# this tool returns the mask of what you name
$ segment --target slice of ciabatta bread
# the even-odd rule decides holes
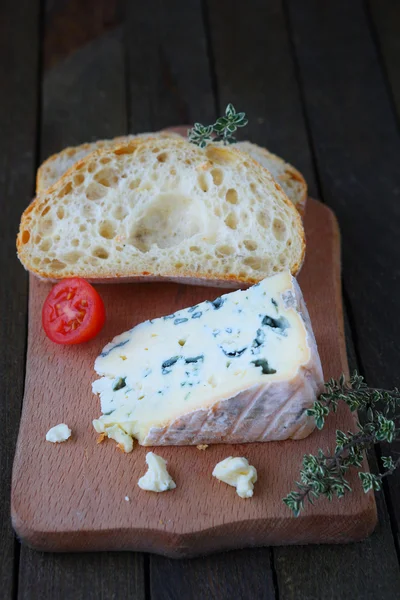
[[[36,194],[39,194],[53,185],[77,162],[93,151],[114,145],[127,142],[137,137],[147,138],[150,137],[180,137],[176,133],[165,131],[160,132],[146,133],[135,135],[120,136],[112,139],[104,140],[99,140],[89,143],[85,143],[75,147],[68,147],[46,159],[38,169],[36,177]]]
[[[66,148],[60,152],[49,157],[38,169],[36,180],[36,194],[43,192],[55,183],[77,162],[93,151],[121,143],[125,143],[137,137],[178,137],[178,133],[166,130],[161,132],[122,136],[107,140],[99,140],[94,142]],[[271,172],[275,180],[280,184],[287,196],[294,204],[302,216],[304,215],[307,196],[307,184],[300,172],[281,158],[266,149],[248,141],[237,142],[236,147],[246,152]],[[187,128],[182,128],[186,133]]]
[[[247,153],[253,158],[270,171],[275,180],[280,184],[287,196],[293,203],[302,216],[304,216],[307,197],[307,184],[301,173],[294,167],[276,155],[270,152],[266,149],[248,141],[244,141],[236,143],[236,147]]]
[[[43,278],[56,279],[77,276],[100,282],[111,280],[150,280],[167,279],[225,287],[236,287],[257,282],[265,277],[286,269],[295,275],[302,265],[305,249],[304,231],[299,213],[267,170],[239,149],[211,144],[202,149],[181,138],[136,139],[123,144],[93,152],[77,163],[54,185],[35,199],[23,214],[17,241],[18,255],[25,267]]]

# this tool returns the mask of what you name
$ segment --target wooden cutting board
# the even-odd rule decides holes
[[[137,485],[138,478],[146,471],[145,455],[150,449],[137,446],[131,454],[120,453],[111,439],[98,445],[91,421],[99,415],[99,401],[91,392],[91,383],[96,377],[93,368],[94,360],[105,344],[115,335],[146,319],[159,316],[219,295],[222,290],[165,283],[99,286],[108,314],[106,326],[99,337],[85,345],[60,348],[46,339],[41,327],[41,307],[51,285],[31,277],[30,286],[28,346],[25,394],[12,480],[12,523],[20,539],[37,549],[51,551],[133,550],[154,552],[172,557],[190,557],[215,551],[251,546],[337,542],[348,542],[364,538],[374,530],[377,518],[374,495],[363,493],[356,474],[349,475],[354,492],[341,501],[320,501],[309,507],[296,519],[282,502],[298,477],[303,453],[316,453],[319,447],[334,446],[335,429],[347,430],[354,427],[354,417],[345,408],[329,419],[326,428],[304,440],[242,445],[213,445],[203,452],[194,447],[160,447],[155,451],[168,460],[169,470],[177,485],[175,490],[160,494],[144,492]],[[312,319],[326,379],[348,371],[343,325],[340,274],[340,238],[335,216],[327,207],[310,199],[305,220],[307,239],[307,258],[299,279]],[[254,497],[247,500],[239,498],[233,488],[210,476],[216,463],[229,455],[247,457],[258,473]],[[72,439],[62,445],[45,442],[47,429],[65,421],[73,431]]]

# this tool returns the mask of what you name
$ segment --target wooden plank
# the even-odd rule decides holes
[[[312,141],[308,140],[307,123],[300,101],[304,91],[298,87],[302,80],[302,73],[298,72],[296,56],[291,53],[291,41],[286,30],[287,17],[284,13],[281,2],[264,3],[259,1],[243,10],[240,4],[220,2],[209,4],[218,86],[222,107],[226,102],[231,101],[250,116],[260,114],[264,122],[255,124],[249,137],[279,153],[301,169],[311,183],[311,188],[316,187],[317,177],[311,157]],[[392,575],[395,568],[395,555],[387,512],[381,501],[378,507],[384,531],[357,546],[298,548],[287,548],[273,549],[278,580],[280,597],[315,598],[326,596],[326,580],[323,574],[329,573],[329,584],[336,596],[342,598],[349,588],[341,576],[349,564],[356,564],[357,558],[364,548],[369,550],[363,563],[366,567],[363,573],[367,586],[379,597],[379,557],[385,546]],[[312,572],[316,574],[311,585],[302,573],[310,573],[310,562],[302,559],[309,554],[313,557]],[[339,44],[340,34],[335,32],[336,39],[329,42],[334,50]],[[316,3],[312,9],[317,15],[325,9]],[[310,45],[309,60],[311,64],[316,61],[313,55],[314,47]],[[325,67],[321,60],[316,66],[322,77]],[[362,597],[359,586],[354,597]],[[246,39],[245,45],[237,43],[238,39]],[[303,36],[299,42],[304,44],[308,34]],[[318,90],[314,90],[317,99],[313,102],[318,103]],[[338,80],[335,85],[341,89],[341,84]],[[229,11],[229,25],[225,17]],[[322,44],[325,33],[320,35]],[[392,584],[396,579],[388,577]],[[351,259],[347,252],[346,261]],[[313,585],[313,595],[309,594]],[[242,130],[245,137],[248,131]]]
[[[6,0],[0,4],[0,71],[2,75],[2,86],[0,120],[0,183],[1,191],[0,250],[0,271],[7,279],[0,287],[0,310],[3,317],[0,321],[0,427],[3,432],[0,441],[0,471],[2,475],[2,483],[0,491],[0,587],[2,597],[7,600],[14,594],[19,551],[10,522],[10,489],[11,469],[22,401],[26,343],[27,279],[25,272],[15,261],[15,239],[21,213],[33,194],[36,145],[36,129],[39,86],[38,73],[39,39],[39,1],[26,0],[17,4],[11,0]]]
[[[109,137],[126,132],[125,76],[123,49],[120,30],[116,30],[101,34],[106,24],[97,16],[107,14],[111,3],[96,1],[96,11],[92,2],[86,3],[83,11],[81,3],[48,2],[45,36],[45,62],[48,67],[43,79],[43,107],[41,141],[41,153],[42,159],[66,146],[98,138]],[[19,582],[19,594],[20,598],[41,599],[58,597],[97,598],[123,597],[139,599],[144,598],[144,557],[139,554],[117,553],[60,555],[39,553],[24,546],[21,551]],[[96,25],[91,24],[94,12]]]
[[[209,33],[212,49],[211,55],[215,61],[212,65],[215,73],[219,104],[218,111],[220,115],[227,103],[232,102],[237,109],[246,111],[250,124],[241,132],[239,137],[250,140],[268,148],[295,164],[305,176],[312,194],[317,194],[317,189],[302,111],[295,70],[290,51],[290,45],[281,1],[264,2],[259,0],[244,8],[240,1],[221,0],[217,2],[207,2]],[[260,589],[259,582],[269,582],[263,588],[271,599],[276,596],[272,588],[273,575],[273,551],[267,548],[254,551],[238,551],[237,556],[243,566],[252,559],[252,569],[240,569],[240,578],[244,587]],[[237,571],[231,560],[229,554],[219,558],[229,579]],[[214,597],[225,597],[225,585],[221,582]],[[190,582],[196,578],[193,572]],[[197,563],[192,567],[194,572]],[[220,581],[215,576],[214,581]]]
[[[308,183],[311,195],[318,196],[310,146],[303,114],[295,64],[291,54],[290,40],[281,0],[268,1],[256,0],[244,8],[241,1],[220,0],[220,2],[208,2],[209,18],[219,100],[219,112],[223,111],[228,102],[232,102],[237,109],[243,110],[247,113],[249,120],[248,126],[238,132],[238,138],[247,139],[266,147],[294,164],[304,175]]]
[[[175,600],[179,598],[187,600],[209,600],[213,599],[224,600],[247,600],[251,598],[259,600],[272,600],[275,596],[273,573],[271,566],[271,551],[264,549],[241,550],[190,560],[184,559],[176,561],[159,557],[152,557],[150,573],[151,582],[150,591],[152,600]]]
[[[109,552],[80,554],[58,554],[29,551],[32,556],[28,561],[25,551],[22,566],[18,598],[22,600],[63,599],[74,598],[88,600],[92,600],[115,598],[139,599],[144,598],[143,569],[143,561],[134,553],[113,553]]]
[[[292,0],[289,4],[289,14],[311,132],[324,199],[334,208],[339,218],[343,239],[343,275],[349,301],[360,365],[370,384],[391,387],[398,384],[396,348],[400,329],[397,313],[398,279],[395,272],[400,258],[398,245],[399,223],[398,191],[400,187],[398,164],[400,153],[400,142],[393,113],[362,2],[319,3],[311,0],[304,2]],[[358,597],[365,597],[365,589],[371,597],[381,597],[382,585],[387,598],[398,597],[399,575],[394,542],[381,497],[380,502],[380,528],[366,545],[372,552],[363,553],[363,566],[368,555],[367,580],[358,578]],[[390,491],[388,501],[393,510],[392,519],[399,521],[398,485],[399,473],[387,481]],[[347,555],[346,564],[358,564]],[[342,573],[346,570],[331,565],[333,570]],[[307,586],[304,590],[305,597],[309,591]],[[340,585],[345,585],[344,577]]]
[[[147,130],[151,131],[174,125],[191,123],[195,121],[212,123],[215,118],[215,107],[208,62],[206,41],[202,18],[201,1],[172,0],[168,2],[150,1],[137,3],[128,2],[125,33],[128,61],[129,95],[129,126],[132,133]]]
[[[64,148],[97,139],[105,139],[126,133],[126,115],[123,47],[121,40],[121,31],[117,29],[91,41],[45,72],[43,83],[43,103],[41,160]]]
[[[398,119],[400,118],[400,3],[396,0],[370,0],[366,3],[369,9],[370,23],[377,44],[380,57],[383,62],[389,87],[390,88]]]

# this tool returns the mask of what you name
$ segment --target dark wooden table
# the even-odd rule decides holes
[[[137,553],[115,553],[64,555],[38,553],[20,545],[12,533],[9,516],[10,476],[24,388],[28,279],[15,257],[15,238],[20,215],[34,193],[35,172],[42,159],[66,146],[129,132],[151,131],[173,124],[212,121],[230,101],[251,119],[245,135],[293,162],[307,177],[311,194],[329,204],[337,214],[342,232],[344,297],[347,315],[347,335],[350,366],[358,368],[372,386],[399,386],[400,142],[400,4],[398,0],[259,0],[240,2],[222,0],[119,1],[115,0],[1,0],[0,5],[0,207],[0,270],[3,279],[0,288],[0,469],[3,479],[0,491],[0,598],[43,599],[61,598],[89,599],[279,599],[396,599],[400,597],[400,473],[385,481],[384,492],[377,496],[380,526],[366,542],[343,546],[286,547],[236,551],[200,559],[176,561]],[[378,452],[370,456],[371,468],[376,469]]]

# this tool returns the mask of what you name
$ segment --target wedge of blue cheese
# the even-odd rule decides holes
[[[157,319],[147,321],[120,335],[107,345],[95,362],[95,370],[102,377],[93,383],[93,393],[100,395],[102,416],[92,422],[95,430],[115,439],[128,453],[132,448],[132,440],[136,438],[141,445],[179,445],[219,443],[239,443],[304,438],[314,429],[314,421],[305,414],[322,389],[323,375],[312,328],[299,286],[289,272],[282,272],[244,291],[239,290]]]

